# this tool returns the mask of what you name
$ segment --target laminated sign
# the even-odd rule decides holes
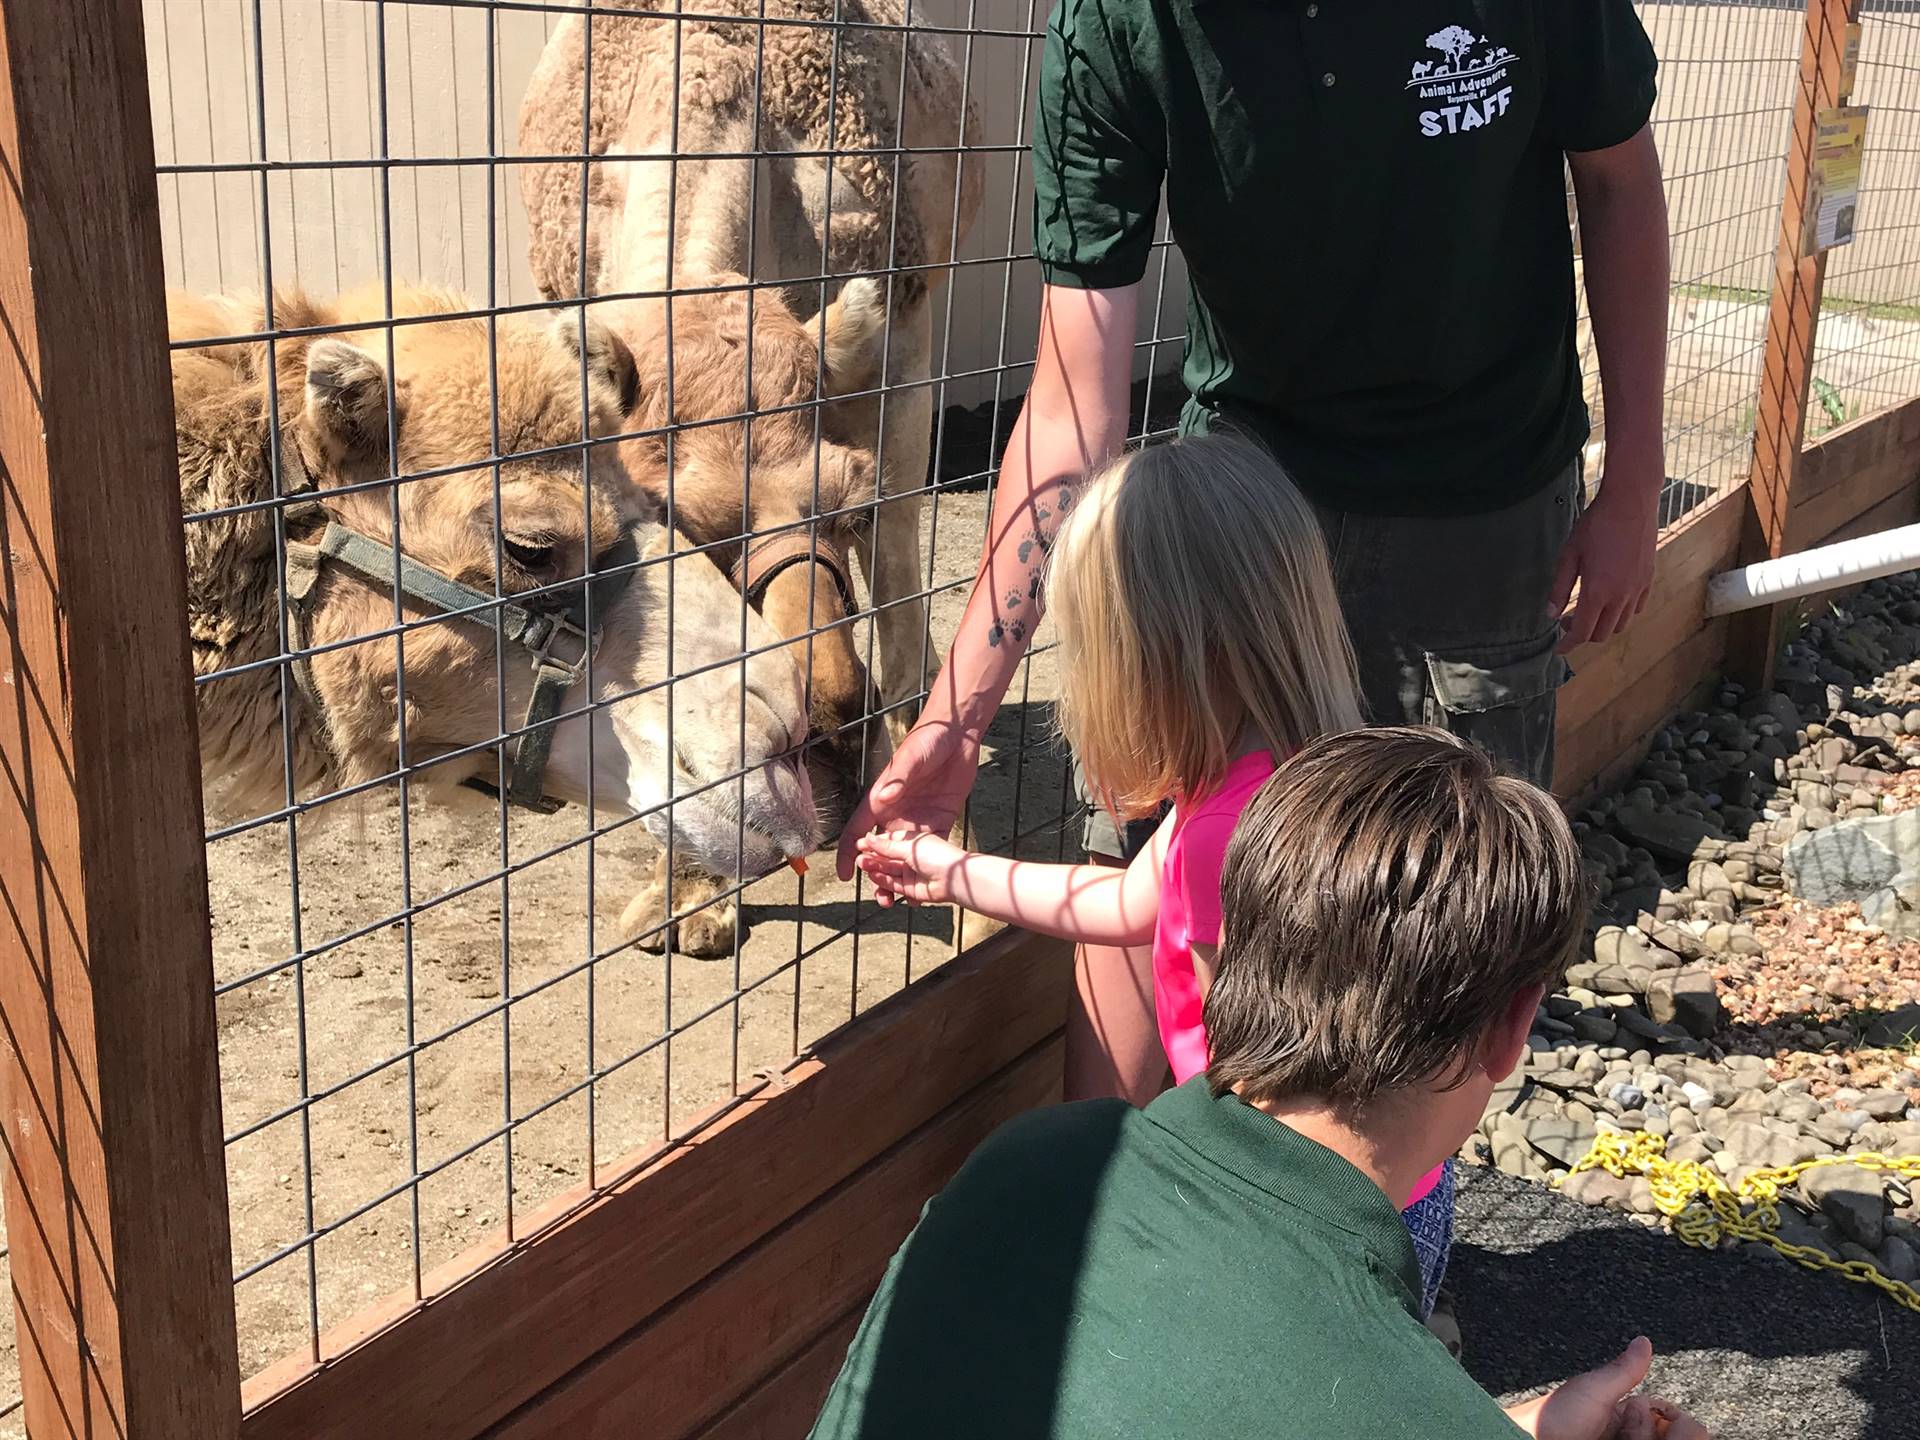
[[[1831,247],[1850,243],[1855,232],[1861,169],[1868,110],[1865,106],[1842,106],[1818,112],[1801,254],[1809,256]]]

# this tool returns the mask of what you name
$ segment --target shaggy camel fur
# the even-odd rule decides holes
[[[401,681],[392,590],[340,565],[322,563],[299,613],[296,640],[314,650],[302,684],[280,666],[283,576],[271,508],[246,508],[275,494],[268,448],[276,400],[286,489],[315,488],[313,501],[286,512],[286,540],[305,542],[330,520],[387,545],[395,539],[391,474],[420,475],[398,487],[399,545],[413,561],[485,593],[505,592],[551,587],[586,573],[629,532],[641,557],[663,554],[670,538],[653,500],[629,482],[609,446],[589,449],[590,494],[582,488],[582,412],[594,437],[616,433],[634,396],[632,356],[604,327],[517,315],[467,319],[378,328],[384,303],[372,292],[324,304],[293,293],[275,299],[273,327],[353,327],[322,337],[260,342],[180,348],[172,356],[181,501],[186,523],[190,625],[196,673],[238,672],[198,688],[203,771],[216,802],[253,811],[286,802],[281,716],[290,715],[295,792],[309,798],[392,773],[404,749],[409,766],[458,755],[417,773],[416,785],[442,797],[467,778],[497,774],[490,740],[524,716],[534,678],[529,653],[510,644],[498,658],[492,624],[445,617],[405,632]],[[600,622],[591,675],[565,697],[544,782],[555,799],[592,803],[609,812],[638,814],[654,837],[728,874],[760,874],[819,842],[819,822],[797,754],[806,729],[801,676],[777,649],[739,665],[740,597],[704,555],[640,565]],[[261,332],[269,327],[258,303],[171,295],[170,327],[177,341]],[[455,295],[404,291],[394,301],[396,316],[429,316],[472,308]],[[658,686],[667,673],[666,594],[668,565],[674,569],[673,686]],[[772,631],[749,620],[748,648],[774,647]],[[389,462],[389,355],[397,452]],[[434,613],[408,600],[409,622]]]
[[[611,161],[589,166],[583,254],[580,164],[562,162],[524,168],[534,278],[548,297],[635,296],[597,306],[641,358],[641,424],[686,423],[812,402],[820,393],[848,396],[822,414],[817,467],[814,415],[806,408],[721,428],[633,445],[628,464],[639,483],[672,500],[676,524],[735,558],[742,535],[759,536],[736,573],[779,634],[799,636],[832,624],[803,645],[816,743],[815,779],[832,830],[886,751],[850,626],[842,625],[847,555],[857,554],[869,579],[887,731],[902,733],[923,683],[926,619],[918,536],[932,419],[931,360],[933,291],[978,208],[981,174],[956,154],[974,118],[942,38],[904,29],[905,0],[769,0],[766,26],[658,16],[666,0],[614,0],[633,16],[593,16],[587,148],[593,154],[678,156],[675,162]],[[523,102],[519,145],[532,154],[578,153],[586,92],[586,21],[570,18],[553,33]],[[651,905],[638,906],[628,921],[651,928],[669,911],[689,912],[714,894],[694,872],[668,877],[663,864]],[[693,954],[730,953],[738,916],[719,904],[679,925],[678,947]],[[670,310],[656,296],[670,288],[740,286],[748,279],[772,289],[676,298]],[[797,548],[821,560],[784,569],[760,594],[755,575]],[[835,287],[807,277],[867,275]],[[748,328],[752,328],[752,395],[747,386]]]

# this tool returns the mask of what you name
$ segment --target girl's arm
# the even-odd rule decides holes
[[[899,898],[910,903],[953,904],[1036,932],[1083,943],[1119,946],[1138,944],[1151,939],[1158,913],[1161,870],[1170,838],[1173,816],[1167,816],[1150,842],[1125,870],[1095,865],[1043,864],[966,851],[930,832],[865,836],[858,843],[860,868],[873,879],[884,906]]]

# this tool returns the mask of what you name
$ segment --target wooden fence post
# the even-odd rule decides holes
[[[230,1440],[239,1432],[239,1393],[200,798],[153,150],[140,0],[0,0],[0,685],[0,1142],[25,1419],[33,1439]]]
[[[1803,240],[1819,111],[1844,102],[1841,84],[1847,26],[1857,17],[1859,0],[1808,0],[1765,344],[1763,372],[1756,416],[1755,451],[1749,486],[1750,514],[1741,559],[1744,564],[1791,553],[1792,484],[1804,441],[1816,334],[1825,270],[1825,252],[1805,255]],[[1760,689],[1771,685],[1780,639],[1778,606],[1763,606],[1735,617],[1729,640],[1729,673]]]

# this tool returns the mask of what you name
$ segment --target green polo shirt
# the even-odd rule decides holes
[[[1201,431],[1220,413],[1258,430],[1310,497],[1336,508],[1387,514],[1481,514],[1531,496],[1571,462],[1589,435],[1574,345],[1575,302],[1563,156],[1626,142],[1648,122],[1654,97],[1655,55],[1628,0],[1057,0],[1047,35],[1034,149],[1036,253],[1050,284],[1113,289],[1142,279],[1162,197],[1191,279],[1185,378],[1192,397],[1182,428]]]
[[[1055,1107],[1016,1118],[987,1141],[934,1201],[891,1264],[812,1434],[815,1440],[1111,1440],[1115,1437],[1299,1440],[1512,1440],[1520,1433],[1415,1317],[1419,1273],[1405,1225],[1382,1192],[1346,1161],[1231,1096],[1214,1100],[1199,1077],[1139,1111],[1114,1100]]]

